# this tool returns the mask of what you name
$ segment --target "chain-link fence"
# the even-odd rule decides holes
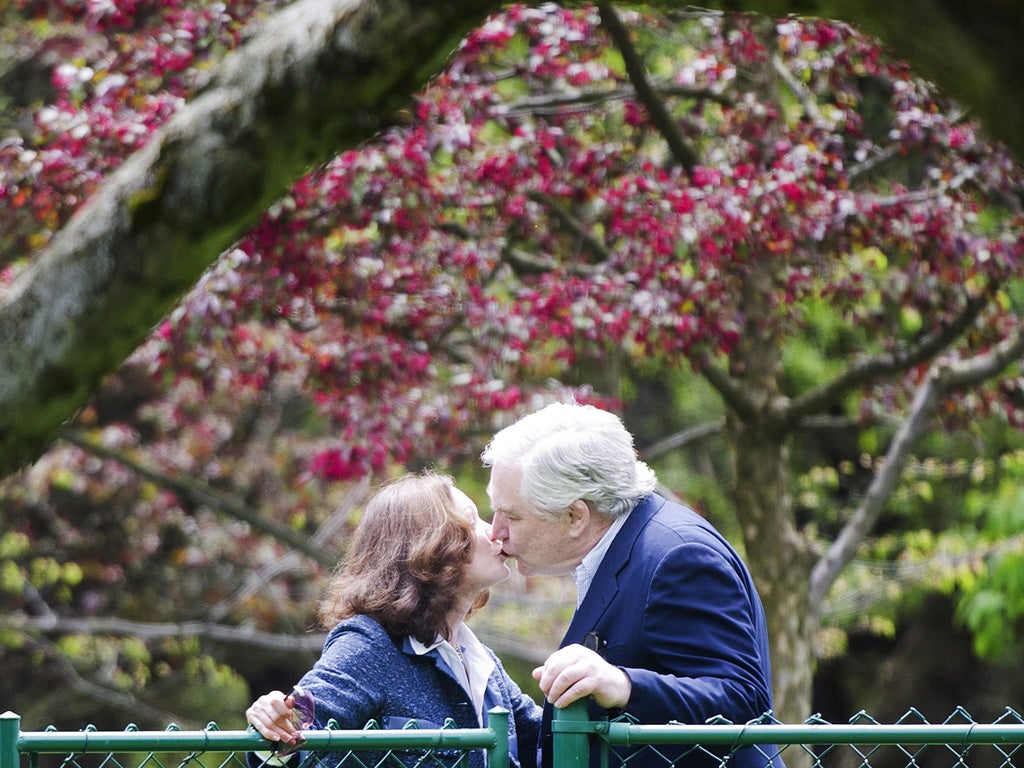
[[[715,720],[701,725],[671,723],[664,725],[639,724],[626,716],[610,721],[589,721],[585,705],[555,711],[550,768],[780,768],[1024,768],[1024,718],[1010,708],[992,723],[977,723],[961,708],[940,723],[929,722],[914,709],[894,723],[883,724],[862,712],[841,725],[814,718],[800,724],[782,724],[769,715],[744,725]],[[102,732],[94,730],[21,732],[19,716],[9,712],[0,716],[0,768],[270,768],[284,764],[293,768],[509,768],[508,713],[499,709],[490,712],[485,728],[461,730],[450,723],[438,729],[420,729],[413,724],[402,730],[384,730],[371,723],[363,730],[307,731],[301,751],[285,759],[275,754],[275,746],[251,731],[220,731],[215,723],[200,731],[142,731]]]
[[[700,725],[669,724],[662,726],[638,724],[627,716],[608,722],[588,721],[585,713],[568,714],[578,719],[556,726],[564,738],[579,738],[575,746],[566,748],[563,756],[555,747],[556,768],[569,768],[570,755],[584,748],[591,752],[590,765],[611,768],[689,768],[740,765],[756,768],[960,768],[1024,768],[1024,717],[1009,708],[994,723],[976,723],[966,710],[958,709],[940,723],[931,723],[917,710],[911,709],[895,723],[883,724],[862,711],[843,724],[832,724],[816,716],[801,724],[783,724],[767,714],[756,722],[737,724],[716,720]]]
[[[282,757],[276,753],[277,745],[268,742],[253,731],[221,731],[214,722],[201,731],[140,731],[132,727],[120,732],[99,731],[90,727],[74,732],[50,730],[34,732],[20,731],[20,717],[10,712],[0,715],[0,768],[269,768],[285,765],[289,768],[485,768],[509,768],[508,712],[498,709],[489,713],[487,726],[479,729],[457,728],[451,721],[440,728],[420,729],[413,723],[401,730],[383,730],[371,722],[362,730],[307,730],[301,751]]]

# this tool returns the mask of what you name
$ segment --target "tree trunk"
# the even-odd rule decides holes
[[[771,644],[776,718],[788,723],[802,723],[810,714],[814,665],[813,640],[815,631],[808,602],[808,587],[811,559],[794,526],[789,478],[788,449],[778,437],[754,425],[730,419],[727,424],[727,435],[730,440],[736,475],[735,497],[748,563],[763,601],[767,617]]]
[[[725,430],[733,461],[736,507],[748,563],[764,603],[769,629],[773,667],[775,716],[785,722],[802,723],[810,713],[813,672],[813,639],[815,631],[808,602],[808,582],[813,560],[795,522],[790,474],[789,439],[786,425],[777,420],[775,407],[781,402],[781,340],[764,320],[772,310],[765,304],[771,275],[765,259],[751,257],[749,273],[744,276],[746,321],[743,336],[730,357],[730,373],[740,384],[750,408],[742,414],[733,407],[727,414]]]

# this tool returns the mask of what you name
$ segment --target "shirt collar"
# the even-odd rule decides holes
[[[577,609],[581,605],[597,571],[616,535],[623,525],[628,517],[628,513],[614,519],[611,525],[594,547],[586,554],[578,566],[573,570],[572,575],[577,587]]]
[[[446,646],[447,648],[454,649],[454,645],[458,645],[461,651],[465,647],[471,646],[475,647],[480,645],[480,642],[470,628],[464,623],[459,624],[453,643],[450,643],[439,635],[432,643],[428,645],[421,642],[412,635],[408,635],[408,641],[413,652],[417,655],[424,655],[442,646]]]
[[[496,666],[494,661],[481,642],[466,624],[462,622],[457,630],[455,639],[451,643],[439,636],[431,645],[423,644],[413,636],[407,636],[409,646],[415,655],[424,655],[435,651],[448,667],[473,701],[479,720],[483,723],[485,697],[489,679]]]

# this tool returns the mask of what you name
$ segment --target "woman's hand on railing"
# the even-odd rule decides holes
[[[312,702],[308,694],[297,688],[287,695],[275,690],[258,698],[246,711],[246,719],[264,738],[294,748],[303,744],[302,730],[310,728],[313,719]]]

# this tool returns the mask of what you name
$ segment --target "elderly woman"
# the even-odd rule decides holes
[[[368,502],[352,539],[349,559],[332,580],[320,605],[320,619],[329,632],[320,658],[289,695],[277,690],[260,697],[246,711],[247,720],[265,739],[282,743],[278,755],[302,744],[293,714],[306,708],[311,695],[311,728],[324,728],[332,718],[342,729],[361,728],[371,719],[384,728],[400,728],[413,719],[422,728],[438,728],[449,719],[462,728],[480,728],[489,709],[498,705],[508,710],[511,765],[535,768],[541,709],[508,677],[496,655],[479,641],[464,620],[487,601],[488,589],[511,574],[499,544],[490,539],[490,526],[481,519],[473,501],[446,476],[426,473],[403,477],[384,486]],[[365,765],[376,765],[375,755],[355,754]],[[470,765],[483,765],[483,753],[471,754]],[[328,764],[340,756],[323,755]],[[281,756],[268,758],[280,764]]]

